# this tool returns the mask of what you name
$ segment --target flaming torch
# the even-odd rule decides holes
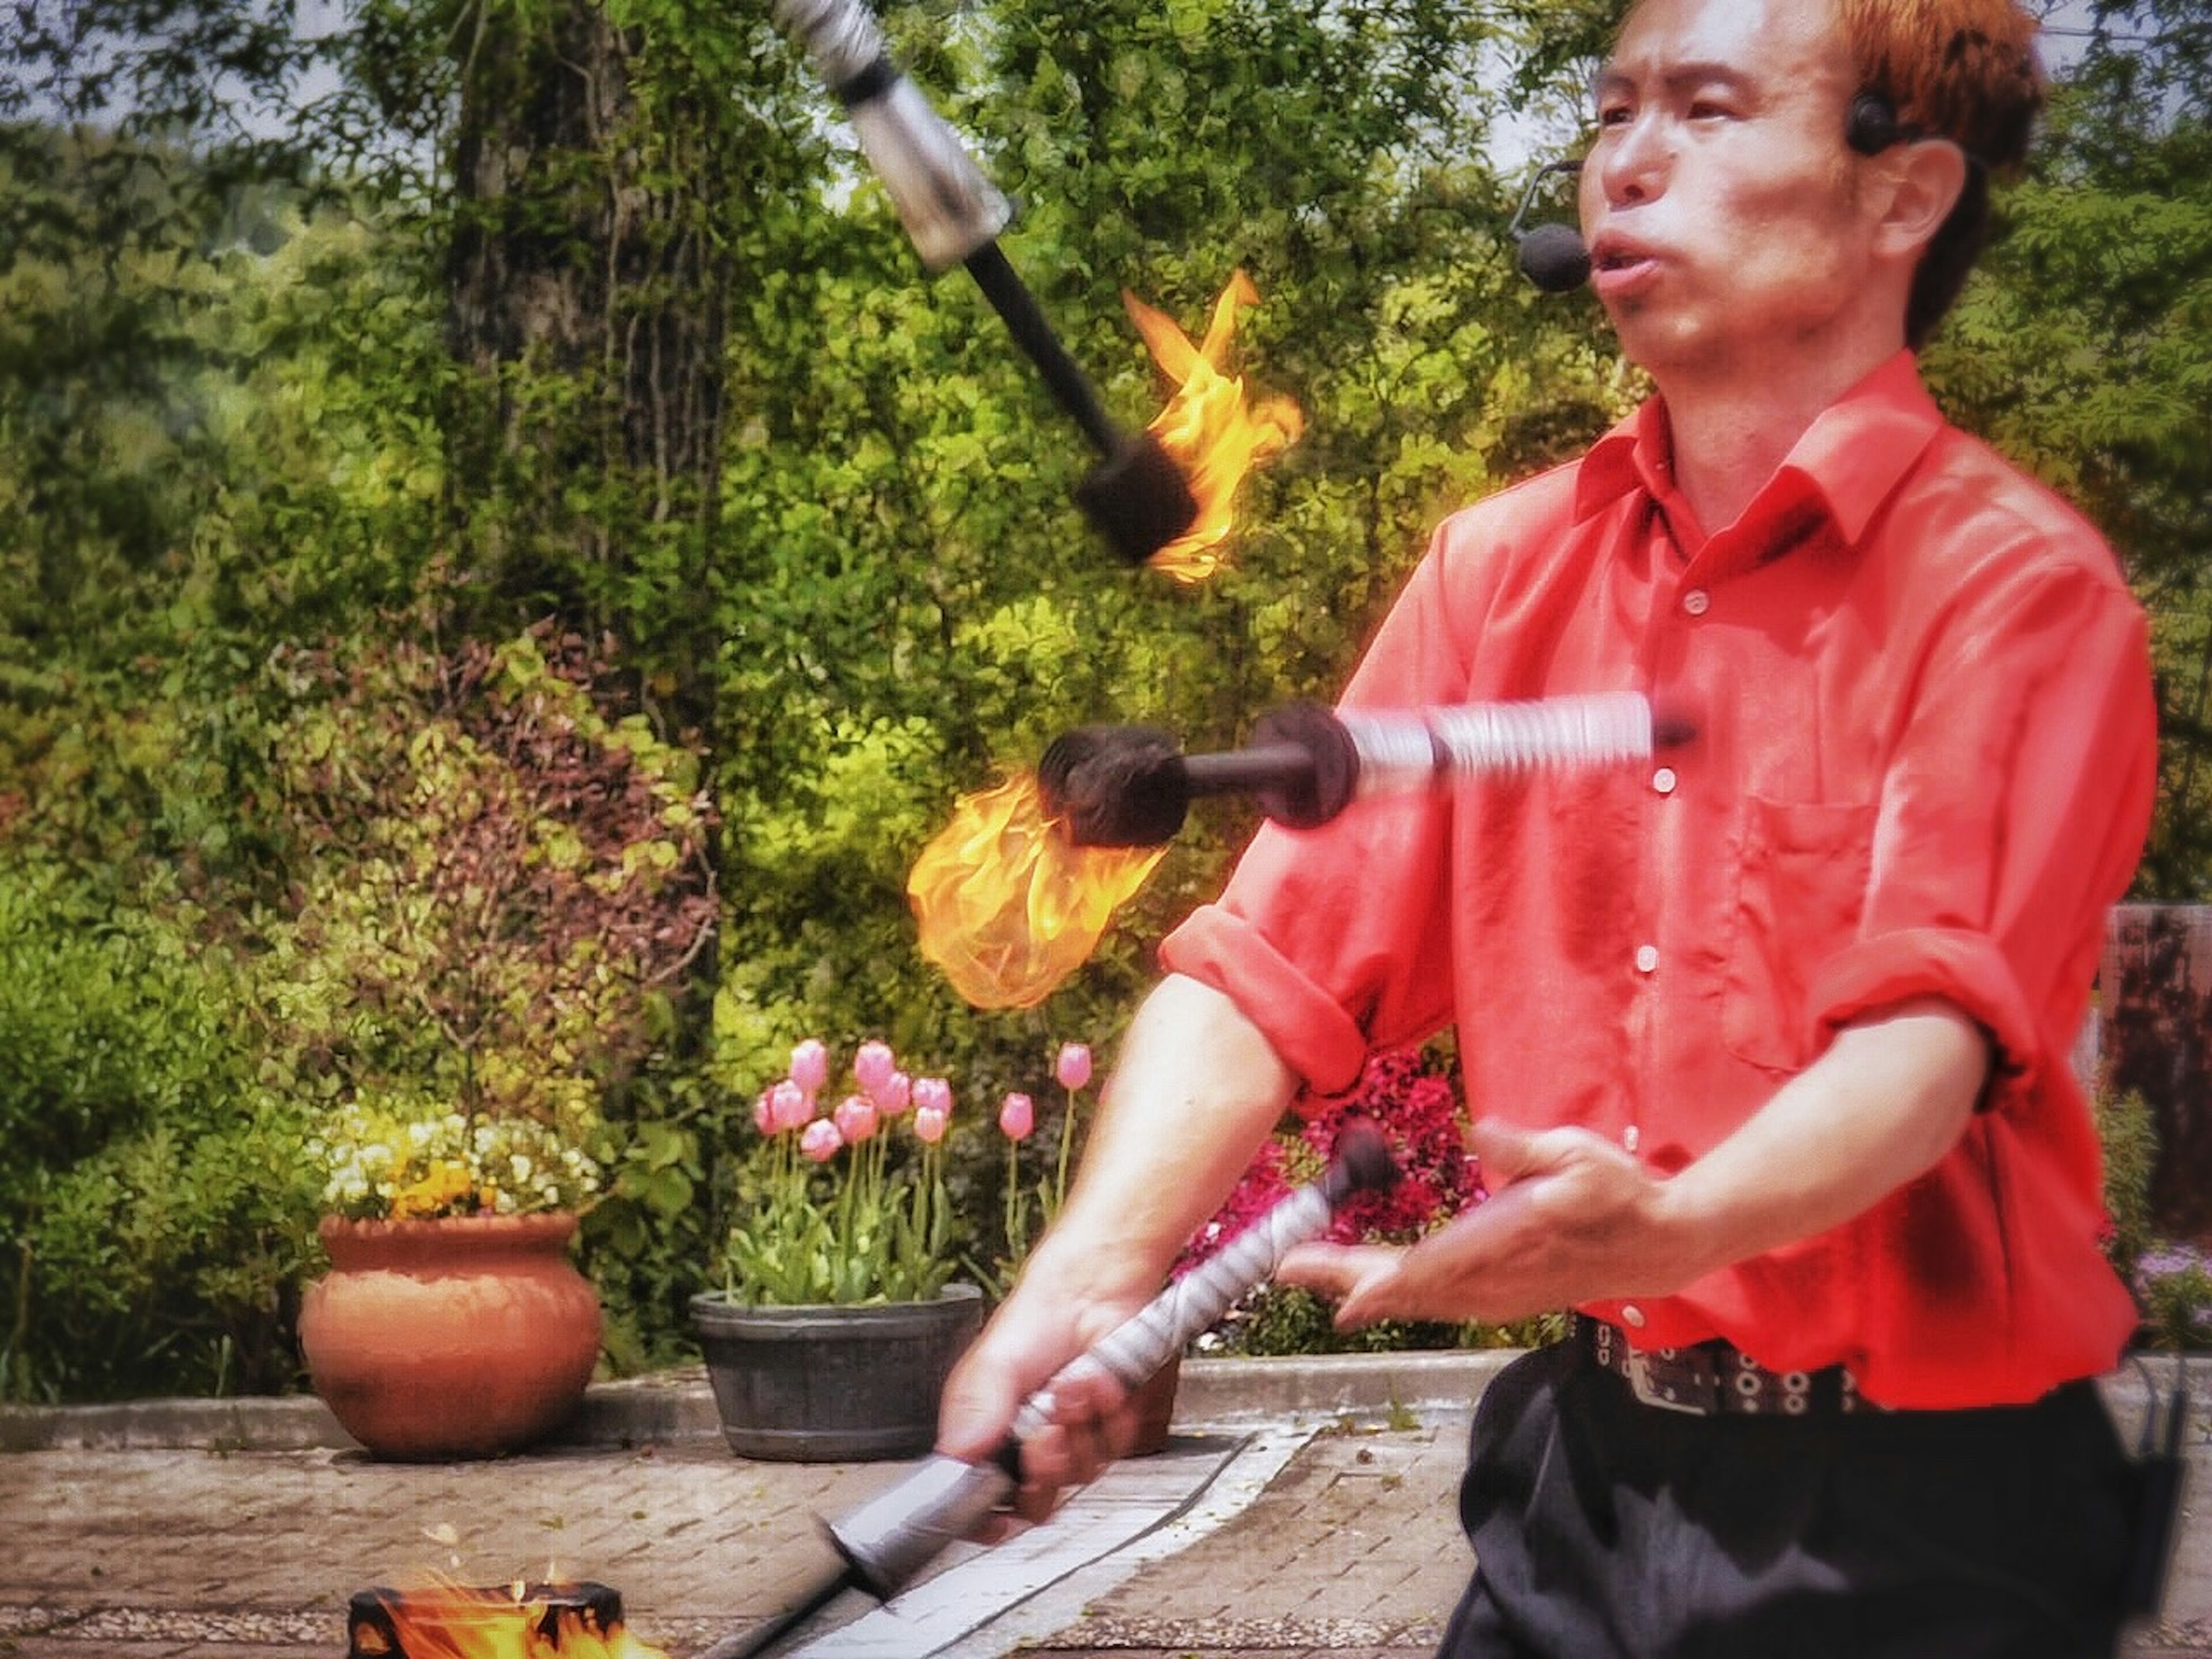
[[[1336,713],[1315,703],[1291,703],[1261,717],[1246,749],[1184,756],[1167,732],[1143,726],[1093,726],[1066,733],[1049,745],[1038,767],[1042,807],[1076,848],[1133,848],[1164,845],[1180,831],[1193,799],[1224,794],[1250,795],[1269,818],[1295,830],[1319,828],[1361,798],[1440,786],[1454,780],[1640,762],[1694,737],[1694,724],[1676,713],[1658,714],[1641,693],[1624,692],[1404,710]]]
[[[1168,732],[1145,726],[1091,726],[1064,734],[1048,747],[1036,774],[1018,774],[994,789],[961,799],[952,821],[922,852],[907,887],[919,923],[921,949],[974,1006],[1034,1006],[1090,956],[1115,910],[1139,889],[1183,823],[1194,799],[1232,794],[1251,797],[1268,817],[1291,829],[1317,829],[1363,798],[1447,785],[1457,780],[1634,763],[1695,738],[1695,723],[1678,712],[1656,712],[1642,693],[1623,692],[1401,710],[1335,713],[1316,703],[1291,703],[1262,716],[1245,749],[1186,756]]]
[[[1126,560],[1139,564],[1189,531],[1200,513],[1185,476],[1155,435],[1124,433],[1109,417],[1091,384],[1055,336],[1037,302],[998,246],[996,238],[1011,221],[1012,210],[964,151],[958,139],[890,58],[878,24],[857,0],[776,0],[777,20],[805,46],[853,122],[871,165],[884,183],[924,264],[933,273],[963,264],[1039,370],[1055,400],[1075,419],[1102,459],[1075,490],[1079,504]]]

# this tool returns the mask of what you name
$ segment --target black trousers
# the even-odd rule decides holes
[[[2034,1405],[1960,1412],[1699,1417],[1651,1407],[1569,1344],[1526,1355],[1490,1384],[1477,1409],[1460,1511],[1476,1557],[1475,1577],[1444,1635],[1442,1659],[2102,1659],[2114,1651],[2121,1624],[2121,1584],[2133,1541],[2138,1479],[2093,1383],[2069,1384]]]

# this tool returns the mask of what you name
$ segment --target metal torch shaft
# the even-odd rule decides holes
[[[846,110],[872,168],[884,185],[925,265],[933,272],[943,271],[992,240],[1012,220],[1012,207],[984,175],[953,131],[892,59],[879,27],[860,0],[775,0],[777,21],[804,45]]]
[[[1062,344],[1033,294],[1015,270],[995,240],[977,247],[963,262],[989,303],[1005,322],[1012,336],[1038,369],[1054,398],[1075,420],[1100,455],[1113,455],[1127,440],[1104,408],[1091,380]]]
[[[1011,220],[1011,207],[988,182],[951,129],[911,85],[891,58],[880,29],[860,0],[776,0],[776,15],[786,28],[805,43],[860,132],[870,161],[890,194],[913,241],[933,272],[962,263],[1039,370],[1055,400],[1073,416],[1101,455],[1111,455],[1127,441],[994,239]]]

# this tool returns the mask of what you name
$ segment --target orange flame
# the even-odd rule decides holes
[[[516,1583],[503,1590],[478,1589],[440,1581],[425,1589],[378,1595],[400,1650],[410,1659],[669,1659],[665,1650],[635,1639],[618,1619],[602,1628],[596,1613],[587,1607],[556,1605],[554,1587]],[[386,1632],[363,1620],[351,1631],[353,1653],[369,1656],[390,1651]]]
[[[993,789],[961,798],[951,821],[920,854],[910,874],[907,890],[920,925],[921,949],[969,1004],[981,1008],[1029,1007],[1039,1002],[1089,957],[1115,909],[1140,887],[1167,849],[1079,848],[1046,812],[1036,777],[1018,773]]]
[[[1182,583],[1197,583],[1212,575],[1224,561],[1224,545],[1232,526],[1234,493],[1249,470],[1280,453],[1302,434],[1304,418],[1297,404],[1286,398],[1246,400],[1242,378],[1224,375],[1222,364],[1233,335],[1237,308],[1259,303],[1258,290],[1241,269],[1218,298],[1204,341],[1194,348],[1176,322],[1124,291],[1124,306],[1159,367],[1180,388],[1148,428],[1184,473],[1200,511],[1189,531],[1152,554],[1148,564]]]

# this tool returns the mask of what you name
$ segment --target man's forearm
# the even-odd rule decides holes
[[[1951,1004],[1930,999],[1904,1006],[1884,1017],[1845,1029],[1815,1064],[1787,1084],[1741,1128],[1666,1183],[1662,1203],[1701,1273],[1842,1224],[1929,1169],[1951,1150],[1970,1121],[1987,1079],[1990,1056],[1985,1034]]]
[[[1059,1222],[1039,1249],[1058,1275],[1096,1285],[1110,1279],[1133,1294],[1149,1295],[1182,1246],[1229,1194],[1296,1093],[1299,1083],[1260,1030],[1225,996],[1194,980],[1172,975],[1154,989],[1133,1022],[1109,1080],[1072,1192]]]
[[[1931,1167],[1955,1144],[1977,1102],[1988,1066],[1987,1043],[1977,1026],[1948,1005],[1929,1000],[1844,1031],[1822,1057],[1723,1142],[1672,1177],[1657,1175],[1611,1140],[1579,1127],[1528,1131],[1495,1119],[1479,1123],[1470,1135],[1497,1195],[1409,1248],[1307,1246],[1291,1253],[1278,1278],[1339,1298],[1340,1323],[1353,1327],[1382,1319],[1511,1320],[1606,1297],[1672,1296],[1706,1273],[1840,1224]]]

